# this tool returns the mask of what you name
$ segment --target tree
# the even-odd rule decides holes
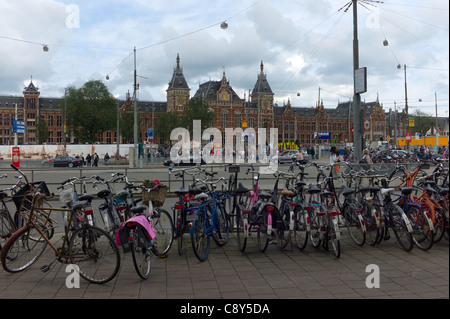
[[[180,120],[180,126],[185,127],[183,128],[188,128],[192,138],[193,128],[193,120],[201,120],[201,129],[202,131],[209,127],[212,127],[214,123],[214,113],[210,111],[209,107],[207,103],[201,99],[197,98],[192,98],[185,106],[185,111],[182,116]]]
[[[181,126],[180,121],[180,114],[173,112],[166,113],[158,115],[158,120],[155,124],[155,131],[156,135],[160,140],[162,144],[171,144],[170,138],[170,134],[172,130],[176,128]]]
[[[38,144],[42,144],[46,142],[47,142],[49,135],[48,127],[46,123],[42,118],[38,118],[37,120],[36,127],[37,140]]]
[[[413,114],[414,120],[414,127],[410,127],[410,133],[414,134],[417,133],[421,133],[425,137],[426,133],[434,122],[434,118],[428,114],[423,112],[419,110],[415,110]]]
[[[116,99],[112,97],[106,85],[99,80],[86,82],[82,87],[78,89],[73,86],[69,87],[67,96],[62,100],[62,112],[66,119],[67,125],[78,140],[83,143],[93,143],[97,141],[99,133],[116,128],[116,119],[117,113],[116,108],[117,104]],[[63,111],[66,107],[66,112]]]

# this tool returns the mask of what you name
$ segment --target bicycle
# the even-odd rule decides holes
[[[189,224],[192,247],[197,258],[201,261],[205,261],[208,257],[210,245],[211,236],[218,246],[222,246],[227,243],[229,230],[228,227],[228,218],[222,204],[221,203],[225,197],[215,191],[216,184],[226,179],[222,177],[215,181],[212,181],[196,179],[196,183],[202,183],[211,187],[209,195],[203,192],[194,191],[199,194],[194,197],[200,201],[199,205],[189,207],[186,211],[188,216],[190,215],[188,220]]]
[[[11,187],[0,190],[0,239],[7,240],[18,228],[17,222],[18,218],[17,213],[13,216],[10,212],[7,205],[8,202],[12,201],[12,198],[7,201],[8,194],[7,192],[9,191],[12,197],[16,193],[18,188],[23,184],[22,176],[17,176],[18,180],[16,184]],[[8,178],[7,174],[1,174],[0,178]],[[2,248],[2,242],[0,242],[0,251]]]
[[[177,241],[177,246],[179,255],[183,255],[183,234],[188,232],[189,219],[187,210],[190,206],[191,201],[193,200],[195,196],[202,192],[198,189],[189,189],[189,191],[185,190],[185,174],[192,175],[193,181],[193,185],[195,185],[195,176],[196,176],[202,173],[201,169],[196,172],[188,172],[194,168],[188,168],[174,171],[176,177],[182,179],[182,184],[180,189],[174,192],[178,196],[178,200],[172,208],[174,223],[174,234]],[[172,170],[169,170],[169,176],[172,172]],[[192,211],[189,212],[192,214]]]
[[[97,183],[106,184],[107,188],[100,191],[95,195],[105,201],[99,205],[99,212],[103,222],[105,230],[113,236],[122,225],[129,216],[125,216],[125,210],[118,210],[118,206],[113,194],[112,184],[118,181],[123,181],[124,177],[122,173],[112,173],[110,179],[106,181],[102,178],[98,178],[97,180],[93,182],[92,186],[97,190]]]
[[[60,202],[70,208],[73,208],[74,205],[83,205],[84,210],[80,216],[86,216],[90,225],[97,226],[96,224],[95,215],[92,206],[92,201],[94,198],[94,196],[86,193],[86,181],[93,179],[100,180],[100,177],[94,175],[88,178],[84,177],[79,178],[77,177],[73,177],[61,182],[61,186],[57,187],[58,190],[60,190]],[[81,182],[82,184],[83,195],[79,196],[76,187],[76,182]],[[66,212],[63,217],[64,223],[64,227],[68,227],[68,213]],[[73,223],[72,227],[76,227],[76,223],[73,219]],[[69,190],[64,188],[68,186],[72,187]]]
[[[70,211],[69,225],[76,212],[72,209],[42,207],[42,203],[49,194],[45,192],[44,185],[39,184],[39,188],[29,183],[26,178],[29,189],[24,198],[26,205],[22,205],[20,212],[25,221],[25,225],[16,231],[7,242],[1,252],[0,260],[5,271],[13,273],[19,272],[28,268],[38,260],[48,245],[55,253],[55,260],[48,265],[41,267],[41,271],[45,272],[49,271],[52,264],[56,261],[67,264],[75,264],[78,268],[80,276],[91,283],[100,284],[105,283],[113,279],[118,274],[120,263],[120,255],[118,249],[113,240],[104,230],[81,221],[79,227],[72,232],[68,226],[64,234],[61,247],[54,247],[49,238],[50,230],[55,227],[56,223],[50,216],[53,211]],[[11,165],[15,170],[20,171],[17,167]]]
[[[155,183],[151,185],[143,185],[142,200],[143,205],[148,207],[148,210],[151,217],[151,223],[156,234],[156,241],[153,252],[160,257],[165,257],[169,251],[172,245],[174,237],[174,227],[172,218],[168,211],[162,207],[164,203],[168,187],[164,185]],[[132,215],[136,213],[135,209],[131,208]]]
[[[306,209],[309,213],[310,217],[310,240],[313,247],[317,249],[322,245],[325,250],[329,251],[329,241],[331,241],[334,254],[338,259],[341,253],[340,246],[340,233],[338,225],[338,214],[337,210],[331,208],[333,207],[332,201],[333,193],[328,191],[324,191],[319,187],[312,184],[308,185],[309,200]]]
[[[284,232],[281,234],[277,233],[278,243],[280,248],[285,248],[291,240],[292,232],[294,235],[295,243],[300,250],[303,250],[306,246],[310,228],[309,216],[304,207],[304,199],[303,190],[306,183],[302,181],[300,176],[303,176],[303,171],[298,174],[285,177],[287,183],[281,194],[281,201],[279,210],[285,225],[289,227],[288,236],[284,242],[280,239],[284,238]],[[295,188],[290,182],[291,180],[295,180]]]
[[[272,238],[273,221],[280,215],[277,206],[277,195],[276,191],[271,194],[264,191],[259,191],[258,186],[259,172],[252,170],[252,165],[246,173],[258,174],[254,178],[254,185],[247,198],[240,202],[239,216],[237,216],[238,224],[238,246],[241,251],[244,252],[246,248],[248,238],[250,237],[252,232],[256,231],[257,235],[257,246],[260,251],[263,252],[267,249],[269,242]],[[274,186],[275,191],[278,186],[278,179],[277,179]],[[241,194],[247,194],[246,189],[242,188]]]

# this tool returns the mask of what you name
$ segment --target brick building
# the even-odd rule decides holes
[[[215,126],[223,131],[227,127],[241,127],[246,124],[250,127],[278,128],[278,143],[289,143],[298,142],[303,145],[310,145],[328,143],[335,141],[338,143],[353,142],[353,117],[351,101],[341,102],[334,108],[325,108],[322,102],[319,106],[305,107],[294,107],[288,99],[287,104],[280,106],[274,103],[274,93],[271,88],[267,76],[264,72],[264,65],[261,61],[255,84],[248,97],[241,97],[235,92],[227,79],[224,69],[222,79],[215,81],[211,80],[201,84],[193,96],[206,102],[215,115]],[[37,144],[36,126],[38,117],[46,121],[49,133],[47,143],[54,144],[63,144],[62,98],[40,98],[40,90],[31,82],[23,91],[23,96],[0,96],[0,144],[12,145],[14,141],[12,130],[12,121],[15,117],[17,103],[17,119],[25,121],[25,134],[19,134],[18,144]],[[139,142],[147,140],[148,131],[158,119],[159,114],[167,112],[183,112],[184,106],[190,99],[190,90],[180,63],[180,58],[178,54],[172,76],[168,84],[166,101],[155,102],[145,101],[138,101],[138,108],[140,125]],[[378,99],[374,102],[362,102],[363,112],[364,137],[368,142],[384,140],[391,133],[392,111],[385,113]],[[116,143],[117,132],[113,130],[98,135],[99,143]],[[133,100],[128,93],[126,99],[119,102],[122,112],[133,108]],[[319,139],[317,133],[330,133],[331,140]],[[69,136],[66,143],[74,142],[73,138]],[[155,132],[155,139],[158,143],[158,132]],[[122,138],[120,142],[128,142]],[[399,114],[398,119],[404,118]]]

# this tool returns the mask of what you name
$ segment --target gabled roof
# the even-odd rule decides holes
[[[261,60],[260,69],[260,73],[257,78],[257,80],[253,89],[252,94],[264,93],[265,94],[273,94],[273,93],[269,84],[267,80],[266,74],[264,74],[263,69],[263,63]]]
[[[181,89],[190,90],[190,89],[185,79],[182,68],[180,66],[180,61],[179,54],[177,54],[177,64],[175,68],[174,67],[173,75],[171,80],[168,84],[168,90],[173,89]]]

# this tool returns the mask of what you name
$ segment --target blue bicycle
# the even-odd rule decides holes
[[[226,191],[216,191],[216,184],[226,179],[222,177],[215,181],[201,180],[197,178],[196,183],[201,183],[208,187],[204,190],[209,193],[203,192],[193,197],[201,202],[199,205],[191,207],[187,209],[187,220],[189,224],[191,240],[193,249],[196,256],[200,261],[204,261],[208,258],[211,236],[218,246],[223,246],[228,242],[229,234],[229,222],[224,203],[225,199],[232,198]]]

